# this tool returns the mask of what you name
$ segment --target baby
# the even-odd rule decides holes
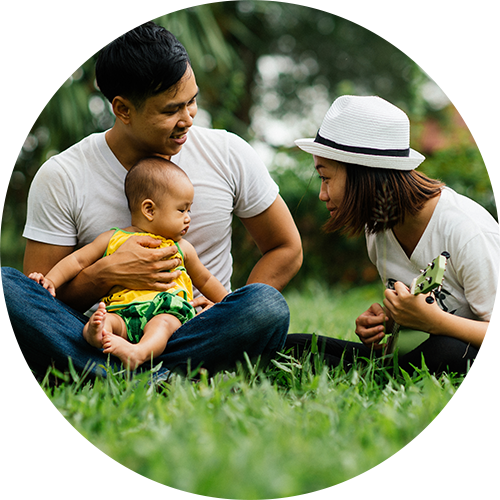
[[[131,226],[124,229],[115,228],[100,235],[92,242],[63,259],[44,276],[39,273],[32,273],[28,276],[39,283],[55,297],[56,289],[73,278],[83,269],[91,265],[99,259],[113,253],[132,235],[147,235],[162,241],[158,248],[175,245],[178,251],[171,259],[178,259],[180,263],[176,269],[181,275],[173,281],[173,287],[164,292],[151,290],[129,290],[116,285],[102,301],[83,329],[83,337],[92,345],[118,357],[123,365],[133,370],[145,362],[160,355],[165,349],[169,338],[184,323],[197,314],[190,302],[193,298],[192,283],[211,302],[220,302],[228,293],[224,287],[202,264],[193,246],[182,238],[189,229],[190,219],[189,211],[193,202],[194,188],[185,172],[169,160],[158,157],[149,157],[141,160],[128,171],[125,182],[125,192],[131,213]]]

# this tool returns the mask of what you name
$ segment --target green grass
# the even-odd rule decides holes
[[[309,359],[297,360],[283,357],[263,371],[248,364],[230,373],[221,374],[209,380],[203,372],[198,383],[176,375],[163,387],[150,386],[148,373],[130,379],[126,373],[114,374],[89,384],[74,372],[59,376],[59,382],[54,385],[42,384],[53,403],[78,431],[105,453],[132,470],[157,482],[188,492],[214,497],[251,499],[293,496],[319,490],[347,480],[377,465],[403,447],[423,430],[441,410],[455,393],[462,380],[444,375],[438,380],[424,370],[411,377],[392,378],[384,369],[372,364],[354,367],[347,373],[339,369],[329,370],[318,365],[314,371]],[[351,291],[303,290],[300,295],[291,292],[287,297],[292,313],[292,330],[351,335],[355,317],[378,298],[378,291],[370,287]]]

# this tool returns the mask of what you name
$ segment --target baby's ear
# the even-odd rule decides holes
[[[142,202],[141,207],[141,211],[145,218],[146,217],[151,222],[154,218],[156,207],[155,203],[151,200],[147,199]]]

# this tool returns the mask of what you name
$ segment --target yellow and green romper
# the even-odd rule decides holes
[[[132,290],[117,286],[113,287],[108,295],[101,300],[106,304],[106,310],[119,315],[125,322],[129,339],[133,343],[138,343],[143,334],[144,327],[151,318],[159,314],[171,314],[179,319],[182,324],[196,315],[196,311],[190,303],[193,298],[192,282],[184,266],[184,256],[177,242],[150,233],[128,232],[118,228],[113,228],[115,232],[109,242],[104,257],[112,254],[130,237],[136,235],[146,235],[162,241],[161,245],[156,248],[163,248],[167,246],[177,246],[178,251],[172,258],[179,258],[182,264],[174,269],[181,271],[181,275],[174,281],[175,286],[164,292],[149,290]]]

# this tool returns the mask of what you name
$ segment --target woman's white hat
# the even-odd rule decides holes
[[[317,156],[342,162],[356,164],[371,167],[404,170],[412,170],[422,163],[425,157],[409,147],[410,133],[410,123],[408,117],[402,110],[381,98],[376,96],[342,96],[336,99],[325,116],[321,126],[315,139],[299,139],[294,142],[300,149]]]

